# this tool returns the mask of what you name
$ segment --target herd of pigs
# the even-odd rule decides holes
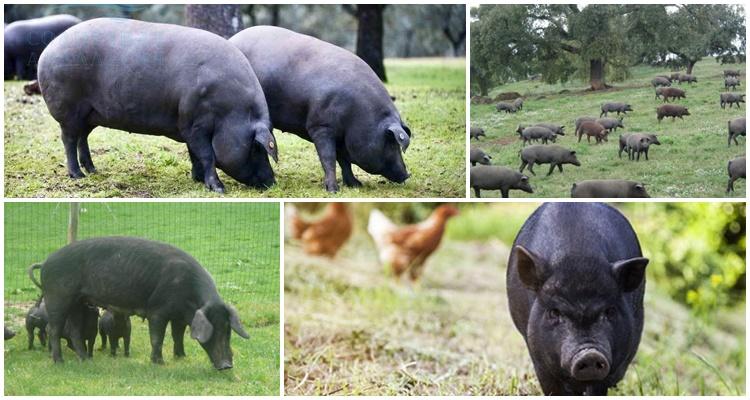
[[[162,346],[167,325],[171,325],[175,357],[185,357],[183,335],[189,325],[191,338],[196,339],[206,352],[215,368],[221,370],[232,368],[233,364],[230,342],[231,330],[246,340],[249,336],[242,326],[236,310],[221,299],[211,276],[192,256],[177,248],[163,243],[129,237],[101,237],[74,242],[51,254],[44,263],[30,266],[28,273],[31,281],[43,291],[40,297],[27,313],[25,323],[28,336],[28,350],[34,349],[35,333],[43,347],[47,346],[55,362],[62,362],[61,339],[65,339],[69,348],[75,351],[81,360],[93,357],[97,331],[101,334],[102,349],[106,348],[108,339],[113,357],[122,338],[125,357],[130,355],[131,322],[130,315],[137,315],[147,320],[151,347],[151,362],[159,364],[163,363]],[[5,333],[6,340],[15,335],[6,328]],[[40,280],[35,279],[35,270],[39,270]],[[105,313],[100,317],[99,307],[105,308]]]
[[[101,18],[84,21],[69,15],[57,15],[6,24],[4,33],[5,79],[36,79],[50,114],[60,125],[69,176],[75,180],[85,177],[81,166],[90,174],[96,172],[88,144],[88,136],[95,127],[102,126],[134,133],[165,136],[176,141],[186,143],[192,164],[192,178],[213,191],[223,193],[225,189],[216,172],[217,167],[237,181],[258,189],[268,188],[276,182],[269,156],[278,162],[278,150],[273,129],[289,132],[313,143],[323,169],[325,190],[337,192],[336,163],[340,165],[344,185],[354,187],[363,185],[352,173],[352,163],[371,174],[381,175],[393,182],[402,183],[409,177],[402,155],[410,143],[412,133],[401,117],[384,85],[367,64],[351,52],[316,38],[273,26],[256,26],[243,30],[228,40],[207,31],[183,26],[114,18]]]
[[[518,171],[507,167],[492,165],[492,157],[479,147],[471,146],[469,158],[472,166],[470,170],[470,184],[477,197],[481,197],[481,190],[499,190],[503,198],[508,198],[510,190],[521,190],[528,193],[534,193],[527,176],[522,173],[527,168],[534,175],[533,165],[538,164],[550,164],[549,176],[557,167],[562,174],[564,164],[581,165],[575,151],[555,144],[559,136],[565,136],[564,126],[550,123],[537,123],[531,126],[519,125],[516,131],[525,146],[520,152],[521,165]],[[601,105],[600,117],[580,117],[575,120],[575,133],[579,143],[585,133],[588,144],[594,137],[596,145],[608,140],[609,134],[624,126],[623,118],[634,109],[629,104],[621,102],[608,102]],[[576,181],[571,188],[571,197],[590,198],[637,198],[650,197],[643,182],[618,179]],[[618,157],[622,158],[622,153],[626,152],[629,160],[640,161],[641,156],[648,160],[649,146],[662,144],[654,133],[630,133],[619,135]],[[655,77],[651,82],[655,92],[655,100],[660,98],[665,102],[686,98],[686,90],[671,87],[673,82],[697,83],[697,77],[687,74],[675,73]],[[745,178],[746,158],[742,156],[728,161],[727,168],[728,180],[726,192],[733,192],[735,180]],[[659,123],[665,118],[681,118],[691,115],[687,107],[675,104],[665,104],[656,108],[656,116]],[[737,138],[746,135],[746,120],[744,116],[727,121],[728,145],[739,145]],[[719,104],[722,109],[745,102],[745,95],[728,92],[720,94]],[[497,112],[515,113],[523,109],[523,97],[511,102],[501,102],[495,105]],[[724,88],[734,90],[740,83],[740,71],[724,70]],[[479,141],[481,136],[487,136],[481,127],[470,126],[470,138]],[[615,113],[619,118],[608,118],[609,113]],[[533,142],[542,143],[525,147]]]

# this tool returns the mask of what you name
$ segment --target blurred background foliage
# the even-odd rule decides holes
[[[686,305],[698,316],[708,318],[726,307],[745,307],[746,243],[745,229],[746,203],[698,202],[664,203],[616,203],[612,205],[625,214],[637,233],[644,253],[650,260],[648,268],[648,284],[653,285],[676,301]],[[467,241],[487,241],[498,240],[510,246],[527,217],[538,207],[539,203],[465,203],[457,205],[461,214],[449,222],[446,232],[446,240]],[[403,224],[414,223],[425,219],[439,203],[360,203],[354,208],[355,220],[360,229],[365,229],[370,210],[375,206],[395,221]],[[318,212],[324,203],[301,203],[296,206],[312,213]]]
[[[465,42],[459,32],[465,33],[465,6],[461,4],[423,5],[399,5],[391,4],[383,9],[383,42],[385,57],[440,57],[461,56],[465,55]],[[276,25],[316,37],[354,51],[357,37],[357,19],[341,5],[245,4],[240,6],[244,26],[265,25]],[[102,17],[122,17],[154,22],[185,24],[185,6],[177,4],[166,4],[88,5],[84,4],[62,5],[38,4],[5,4],[5,23],[26,19],[61,13],[71,14],[83,19]],[[453,38],[461,37],[461,41],[454,47],[449,36]]]

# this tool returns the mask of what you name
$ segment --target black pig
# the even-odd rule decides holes
[[[184,356],[183,336],[186,327],[190,325],[192,338],[197,339],[209,356],[216,369],[232,368],[232,353],[230,347],[230,329],[244,338],[249,337],[242,326],[236,311],[222,300],[210,275],[196,260],[183,251],[167,244],[131,237],[102,237],[74,242],[51,254],[44,263],[33,265],[32,269],[41,268],[41,284],[45,297],[49,320],[49,339],[52,345],[52,355],[55,362],[62,362],[60,347],[60,334],[71,307],[79,300],[128,315],[138,315],[148,320],[152,348],[151,359],[153,363],[163,363],[162,345],[167,324],[171,323],[175,357]],[[80,350],[80,337],[73,337],[75,347]],[[78,352],[81,359],[86,356]]]
[[[34,335],[35,331],[38,330],[38,338],[40,343],[43,347],[47,345],[47,334],[46,330],[47,324],[47,316],[46,309],[44,305],[43,298],[40,297],[34,305],[28,311],[25,318],[25,326],[28,338],[28,348],[29,350],[33,349]]]
[[[324,185],[328,192],[337,192],[336,163],[341,167],[344,186],[356,187],[362,185],[353,174],[351,165],[355,164],[368,173],[380,175],[393,182],[402,183],[410,177],[402,156],[412,140],[410,130],[403,120],[381,80],[365,62],[350,51],[310,36],[273,26],[254,26],[237,33],[229,41],[243,53],[257,75],[264,92],[274,127],[294,134],[313,143],[324,171]]]
[[[257,188],[266,188],[276,181],[267,155],[277,158],[276,142],[271,132],[271,122],[262,89],[250,65],[241,52],[221,37],[206,31],[182,26],[111,18],[99,18],[83,22],[69,29],[55,39],[45,50],[39,60],[39,84],[49,112],[60,125],[67,162],[68,175],[75,179],[84,177],[81,165],[90,173],[96,172],[88,145],[88,136],[97,125],[136,133],[165,136],[176,141],[186,143],[192,164],[192,178],[213,191],[224,193],[224,187],[215,170],[219,168],[238,181]]]
[[[647,259],[642,256],[637,236],[624,216],[610,206],[597,203],[547,203],[538,208],[527,220],[518,234],[512,247],[507,270],[507,292],[512,320],[525,340],[542,390],[547,395],[603,395],[622,379],[638,348],[643,327],[643,300]]]
[[[106,350],[108,338],[112,356],[116,356],[117,349],[119,346],[119,338],[123,339],[124,354],[127,358],[130,353],[131,324],[129,315],[106,310],[99,321],[99,333],[102,341],[101,350]]]

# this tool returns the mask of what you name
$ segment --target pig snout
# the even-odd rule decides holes
[[[579,381],[596,381],[604,379],[608,376],[610,369],[610,364],[606,356],[598,350],[593,348],[586,348],[576,353],[571,361],[570,373],[573,378]]]
[[[233,368],[233,365],[231,361],[223,361],[215,365],[215,368],[218,370],[225,370]]]

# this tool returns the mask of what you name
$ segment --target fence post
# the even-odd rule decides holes
[[[76,202],[70,202],[69,217],[67,235],[67,240],[68,244],[69,244],[75,241],[77,237],[79,216],[80,207],[80,203]]]

